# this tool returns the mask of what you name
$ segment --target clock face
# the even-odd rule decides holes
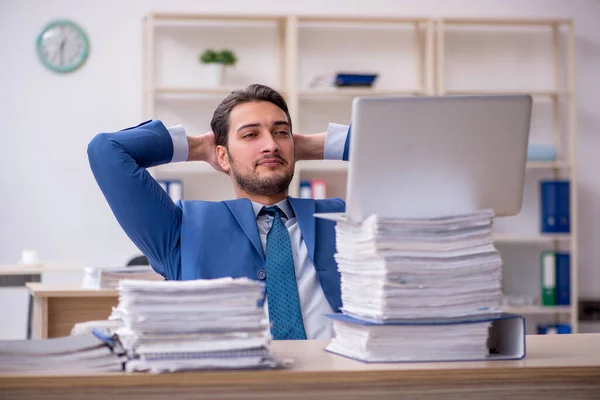
[[[71,72],[79,68],[86,61],[88,54],[88,40],[86,35],[82,29],[73,22],[64,20],[55,21],[47,25],[38,36],[36,44],[36,48],[38,56],[43,64],[48,68],[53,71],[61,73]]]

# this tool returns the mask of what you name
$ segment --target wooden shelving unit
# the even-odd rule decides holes
[[[502,245],[537,246],[544,245],[557,252],[568,245],[571,261],[571,298],[571,306],[510,308],[508,309],[524,314],[548,316],[560,314],[567,317],[574,333],[578,331],[578,260],[577,231],[578,223],[576,157],[575,149],[576,137],[575,110],[574,95],[575,91],[574,76],[574,35],[572,21],[561,19],[529,20],[507,19],[465,19],[445,18],[436,20],[436,95],[492,94],[523,93],[531,94],[534,98],[534,108],[537,101],[550,101],[552,110],[552,143],[557,151],[557,161],[547,162],[528,162],[527,167],[528,171],[548,170],[555,179],[561,177],[570,180],[570,207],[571,233],[555,235],[545,234],[534,235],[500,234],[495,235],[495,242]],[[501,86],[469,89],[449,86],[446,69],[448,56],[447,38],[450,32],[457,27],[469,30],[463,36],[476,35],[478,28],[491,30],[498,29],[526,29],[526,34],[547,34],[550,43],[551,61],[547,67],[551,72],[551,84],[544,88],[532,87],[506,88]],[[561,114],[561,105],[566,109],[566,115]],[[526,268],[541,268],[538,264]],[[502,79],[493,82],[498,86]]]
[[[216,105],[230,92],[251,83],[264,83],[280,91],[287,100],[295,132],[307,133],[325,131],[328,122],[349,123],[352,98],[365,95],[399,95],[406,96],[528,93],[534,97],[534,102],[544,102],[552,108],[552,141],[557,151],[557,161],[527,162],[527,174],[551,174],[554,178],[565,177],[571,181],[571,233],[559,235],[500,233],[495,234],[494,242],[504,247],[533,248],[543,246],[557,251],[567,245],[571,254],[571,307],[506,307],[506,311],[537,317],[566,317],[577,333],[578,282],[576,144],[573,26],[571,20],[553,19],[528,20],[443,18],[339,17],[296,15],[222,15],[151,13],[143,20],[143,118],[158,118],[186,126],[189,134],[200,134],[209,128],[208,122]],[[477,37],[477,29],[498,30],[512,29],[541,30],[549,34],[551,61],[547,66],[551,71],[551,81],[547,86],[522,84],[509,87],[499,85],[502,79],[489,79],[490,85],[453,85],[448,70],[453,52],[449,39],[453,29],[467,27],[463,37]],[[217,200],[231,197],[229,177],[215,171],[208,165],[181,163],[153,168],[151,172],[156,178],[174,177],[184,179],[184,197]],[[208,45],[233,47],[247,63],[234,67],[238,73],[223,87],[210,87],[195,79],[196,55]],[[295,176],[290,187],[290,195],[298,196],[300,180],[323,179],[328,183],[328,197],[345,197],[346,163],[333,161],[304,161],[297,163]],[[375,87],[368,89],[352,88],[311,87],[308,82],[317,74],[325,74],[346,70],[382,71]],[[465,60],[478,53],[467,49],[459,55]],[[184,59],[169,52],[174,48],[188,53]],[[176,66],[165,72],[170,56]],[[358,52],[366,56],[352,59],[347,55]],[[477,63],[471,62],[458,69],[464,71]],[[243,53],[245,46],[250,46],[252,53]],[[522,267],[539,269],[539,264]],[[219,29],[220,35],[213,34],[213,29]],[[561,48],[566,48],[566,55],[561,55]],[[510,39],[500,37],[504,44]],[[176,79],[182,75],[191,79]],[[180,45],[177,41],[189,41]],[[234,35],[222,34],[231,31]]]

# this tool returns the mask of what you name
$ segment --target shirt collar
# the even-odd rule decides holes
[[[290,205],[288,200],[287,198],[275,204],[277,206],[281,209],[287,219],[291,219],[291,218],[295,217],[293,210]],[[264,206],[265,205],[252,201],[253,210],[256,218]]]

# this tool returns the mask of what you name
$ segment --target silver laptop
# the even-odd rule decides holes
[[[353,100],[351,133],[346,203],[346,214],[316,214],[321,218],[359,222],[373,213],[384,217],[429,217],[470,212],[483,209],[493,209],[497,217],[519,214],[522,203],[532,105],[531,95],[511,95],[410,97],[358,97]]]

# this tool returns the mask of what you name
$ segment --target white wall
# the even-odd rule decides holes
[[[0,264],[16,263],[23,248],[36,248],[44,260],[91,265],[121,265],[137,251],[117,224],[96,185],[87,164],[86,145],[97,132],[116,130],[138,123],[141,118],[140,90],[141,84],[141,20],[148,11],[182,11],[186,12],[336,14],[419,16],[528,17],[571,18],[575,19],[578,125],[579,130],[578,159],[580,222],[580,292],[582,296],[600,296],[600,246],[596,245],[600,235],[600,180],[594,177],[600,167],[600,157],[596,156],[600,143],[600,83],[597,79],[600,61],[600,2],[592,0],[429,0],[410,1],[382,0],[253,0],[206,1],[178,0],[121,1],[117,0],[1,0],[0,5],[0,130]],[[58,17],[71,18],[84,27],[91,39],[91,54],[85,66],[76,73],[63,76],[51,73],[40,65],[34,51],[35,38],[44,24]],[[16,304],[15,307],[0,307],[0,336],[11,337],[23,335],[24,295],[17,299],[13,291],[0,291],[0,304]]]

